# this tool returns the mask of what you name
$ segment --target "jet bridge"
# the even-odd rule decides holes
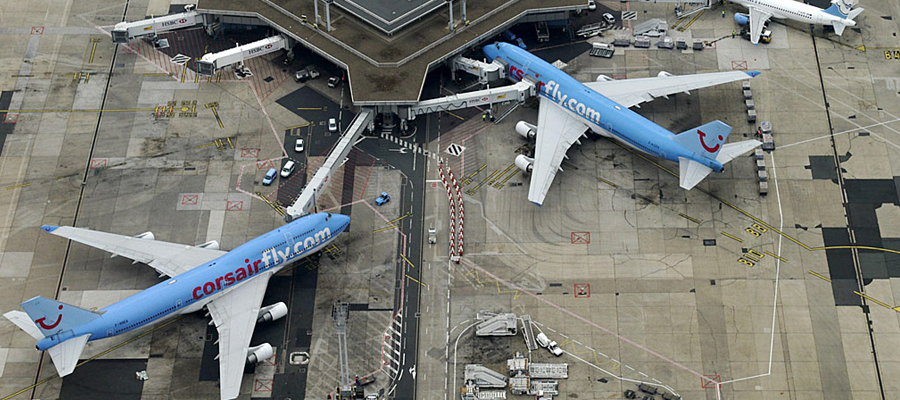
[[[452,61],[452,68],[451,70],[453,79],[456,79],[456,71],[462,71],[472,75],[478,76],[480,83],[485,84],[489,82],[505,78],[506,69],[504,65],[498,62],[493,62],[489,63],[460,56],[456,56]]]
[[[216,53],[206,53],[197,64],[197,71],[200,75],[211,76],[215,74],[217,70],[235,64],[241,63],[245,60],[274,52],[282,49],[289,48],[289,40],[285,37],[281,35],[277,35]]]
[[[203,23],[203,16],[195,11],[190,10],[191,7],[186,7],[186,12],[152,18],[131,22],[123,22],[117,23],[111,32],[112,42],[119,44],[125,44],[130,40],[139,37],[151,35],[156,35],[160,33],[189,27]]]
[[[536,85],[529,82],[518,82],[512,85],[458,94],[435,99],[422,101],[413,106],[408,107],[407,120],[413,120],[417,115],[468,108],[477,106],[511,101],[524,102],[529,97],[536,95]]]
[[[326,160],[309,181],[306,187],[300,194],[294,203],[288,207],[285,216],[285,221],[288,222],[313,212],[317,196],[321,193],[333,174],[343,163],[353,146],[366,128],[374,121],[375,112],[371,109],[363,108],[356,116],[333,149]]]

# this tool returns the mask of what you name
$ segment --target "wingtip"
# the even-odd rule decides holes
[[[745,71],[746,74],[753,78],[761,74],[760,73],[759,71],[758,71]]]
[[[40,228],[44,231],[48,233],[51,233],[60,227],[56,226],[48,225],[44,225]]]
[[[532,201],[532,203],[539,207],[542,207],[542,204],[537,202]]]

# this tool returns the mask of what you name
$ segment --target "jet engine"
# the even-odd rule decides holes
[[[739,25],[743,26],[748,24],[749,22],[749,14],[739,13],[735,13],[734,16],[734,21]]]
[[[257,323],[268,322],[275,321],[287,315],[288,309],[284,302],[279,302],[274,304],[261,308],[258,315]]]
[[[218,250],[220,249],[219,244],[216,240],[212,240],[195,246],[193,247],[204,248],[214,250]]]
[[[598,82],[611,81],[615,80],[614,79],[606,75],[601,75],[603,74],[597,76],[596,80]]]
[[[134,238],[150,240],[155,240],[155,235],[151,232],[149,231],[133,236]]]
[[[519,121],[515,127],[516,132],[526,139],[535,140],[537,133],[537,127],[524,121]]]
[[[534,159],[521,154],[515,158],[515,165],[525,173],[531,173],[533,168]]]
[[[263,343],[263,344],[256,346],[248,348],[247,363],[250,364],[254,364],[266,360],[270,358],[274,355],[274,351],[272,346],[268,343]]]

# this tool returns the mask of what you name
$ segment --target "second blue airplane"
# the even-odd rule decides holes
[[[521,169],[532,174],[528,198],[537,205],[541,205],[568,149],[589,131],[618,140],[628,146],[651,155],[679,163],[680,187],[690,190],[711,172],[723,172],[724,164],[761,144],[756,139],[726,144],[731,127],[717,120],[677,134],[671,132],[629,109],[643,102],[677,93],[687,93],[691,90],[756,77],[759,73],[755,71],[737,71],[677,76],[662,72],[657,77],[617,80],[602,75],[594,82],[582,83],[547,62],[516,46],[505,43],[497,43],[484,46],[483,51],[490,60],[504,64],[509,80],[531,82],[540,94],[540,106],[537,126],[521,121],[516,126],[516,131],[524,137],[536,140],[535,157],[517,156],[514,163]]]

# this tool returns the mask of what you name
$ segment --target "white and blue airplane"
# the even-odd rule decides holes
[[[791,0],[728,0],[734,3],[742,5],[748,8],[749,12],[750,34],[752,43],[757,44],[767,21],[771,18],[788,19],[810,24],[832,25],[837,35],[841,36],[846,27],[856,25],[854,18],[864,11],[864,8],[851,9],[856,2],[852,0],[831,0],[831,6],[825,10],[814,6]],[[736,14],[735,20],[740,23],[743,18]]]
[[[266,307],[261,306],[269,278],[287,265],[323,249],[348,227],[351,218],[340,214],[318,213],[300,218],[251,240],[229,252],[218,250],[218,242],[211,241],[199,246],[192,246],[156,241],[150,232],[131,237],[73,227],[42,226],[41,230],[149,265],[170,278],[134,295],[96,311],[89,310],[38,296],[21,304],[24,311],[10,311],[3,315],[37,340],[36,350],[48,351],[60,377],[72,374],[86,342],[114,336],[153,324],[174,315],[194,312],[206,307],[219,333],[220,394],[222,399],[238,398],[245,363],[267,360],[275,353],[269,343],[250,347],[251,336],[257,322],[271,321],[286,316],[288,309],[282,301]]]
[[[528,197],[531,202],[541,206],[568,149],[589,131],[615,139],[628,146],[645,153],[679,163],[680,187],[690,190],[712,172],[723,172],[723,164],[762,144],[755,140],[725,144],[732,127],[718,120],[676,135],[629,109],[643,102],[677,93],[687,93],[691,90],[754,77],[760,73],[753,71],[735,71],[677,76],[662,71],[657,77],[619,80],[600,75],[595,82],[582,83],[547,62],[516,46],[505,43],[495,43],[483,47],[485,55],[506,65],[508,78],[514,81],[528,81],[535,85],[540,97],[540,102],[537,126],[521,121],[517,123],[516,130],[521,136],[536,140],[534,159],[521,154],[515,158],[515,164],[524,171],[532,173]]]

